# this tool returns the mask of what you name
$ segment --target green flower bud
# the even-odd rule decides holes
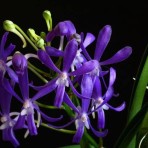
[[[48,31],[51,31],[52,29],[52,19],[51,14],[49,10],[45,10],[43,13],[43,18],[45,19],[47,26]]]
[[[27,32],[28,35],[33,43],[39,48],[44,49],[44,45],[45,45],[44,39],[36,34],[34,29],[30,28],[29,28]]]
[[[27,32],[28,35],[33,42],[35,42],[39,40],[40,38],[37,34],[36,36],[35,30],[34,30],[31,28],[29,28]]]
[[[40,34],[41,38],[45,39],[46,37],[46,33],[45,32],[41,32]]]
[[[36,46],[42,49],[44,49],[44,45],[45,45],[44,41],[41,37],[36,43]]]
[[[6,31],[13,32],[15,34],[22,40],[23,44],[23,48],[25,48],[27,44],[25,39],[21,33],[16,29],[16,25],[11,21],[9,20],[5,20],[3,23],[3,27]]]
[[[13,22],[8,20],[5,20],[3,23],[3,28],[7,31],[11,31],[12,33],[15,29],[15,26]]]

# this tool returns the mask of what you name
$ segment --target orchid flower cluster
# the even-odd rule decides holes
[[[101,59],[106,48],[110,40],[112,32],[112,29],[110,25],[106,25],[100,30],[97,39],[93,34],[89,32],[85,35],[83,32],[78,33],[72,21],[68,20],[62,21],[57,24],[52,28],[52,19],[50,11],[47,10],[43,12],[43,17],[46,22],[48,31],[37,35],[31,27],[26,34],[15,24],[12,21],[6,20],[3,24],[6,31],[2,37],[0,44],[0,117],[0,129],[2,133],[2,140],[11,142],[14,147],[18,147],[20,144],[15,134],[17,130],[23,129],[27,130],[24,134],[25,138],[29,135],[38,135],[38,129],[43,122],[50,127],[54,129],[62,129],[67,127],[71,124],[75,124],[75,130],[72,142],[75,143],[80,143],[85,130],[89,130],[96,136],[102,138],[108,134],[108,130],[105,124],[105,112],[110,109],[119,112],[125,109],[125,102],[122,103],[115,107],[109,104],[110,100],[118,96],[114,91],[114,87],[116,79],[116,70],[112,65],[126,60],[132,54],[132,49],[129,45],[124,47],[111,57],[103,61]],[[51,117],[41,109],[44,106],[48,106],[52,106],[58,110],[62,108],[67,112],[71,119],[66,124],[58,126],[54,124],[64,119],[64,116],[56,117]],[[18,51],[13,43],[7,44],[7,40],[10,32],[18,35],[23,42],[23,48],[27,46],[27,40],[35,51],[36,52],[22,54],[23,49]],[[31,79],[29,72],[30,70],[44,82],[44,84],[40,86],[35,84]],[[54,104],[41,104],[39,100],[43,100],[45,96],[50,96],[51,92],[55,95],[49,98],[49,103],[52,99]],[[95,54],[90,56],[90,52],[87,47],[94,42],[96,42],[95,49],[91,49]],[[44,66],[40,67],[35,66],[30,62],[31,58],[39,62]],[[18,101],[20,106],[15,110],[12,108],[13,100]],[[34,95],[29,94],[30,89],[34,89]],[[96,121],[97,127],[92,124],[92,120]],[[19,88],[19,94],[16,90],[16,87]],[[49,73],[43,70],[48,69]]]

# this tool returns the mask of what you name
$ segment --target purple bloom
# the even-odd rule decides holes
[[[9,33],[10,32],[5,32],[2,38],[0,45],[0,60],[3,60],[5,63],[7,61],[7,57],[11,54],[15,47],[15,45],[11,44],[7,47],[5,49],[6,40],[7,42],[7,37]]]
[[[132,48],[128,46],[125,47],[121,49],[114,55],[110,58],[104,61],[100,61],[101,58],[110,40],[111,35],[112,31],[111,26],[107,25],[103,27],[100,31],[97,39],[95,51],[93,60],[94,59],[97,60],[99,62],[98,67],[98,68],[94,70],[93,74],[98,76],[102,73],[101,66],[106,65],[117,63],[122,61],[126,59],[130,56],[132,52]],[[83,44],[81,44],[81,48],[83,52],[83,53],[87,59],[87,60],[91,60],[92,58],[90,57]],[[84,38],[82,33],[82,38]]]
[[[37,95],[36,94],[33,98],[35,101],[37,97],[38,98],[41,97],[49,93],[55,89],[56,89],[56,95],[54,103],[55,106],[60,107],[63,101],[63,99],[65,91],[65,87],[67,87],[70,85],[74,93],[80,97],[81,98],[85,98],[77,92],[72,83],[70,79],[70,76],[75,76],[82,75],[91,71],[97,66],[97,62],[94,60],[89,61],[85,63],[78,69],[72,72],[69,72],[71,65],[76,55],[76,53],[78,49],[78,44],[76,40],[75,39],[71,39],[73,40],[70,40],[65,48],[64,52],[63,61],[63,65],[62,70],[61,70],[55,66],[50,57],[46,52],[42,50],[38,50],[38,56],[42,63],[46,65],[49,68],[58,73],[58,76],[52,80],[48,82],[45,86],[42,86],[42,88]]]
[[[33,135],[37,135],[37,126],[40,126],[41,120],[40,116],[42,115],[42,117],[46,119],[48,121],[53,122],[57,121],[61,119],[61,117],[59,118],[53,118],[49,117],[41,111],[35,102],[29,96],[29,90],[28,73],[27,60],[25,57],[25,56],[18,52],[16,52],[13,57],[12,60],[13,66],[18,77],[18,84],[20,88],[21,92],[21,97],[17,95],[13,89],[10,85],[10,83],[5,83],[4,85],[7,90],[17,99],[23,104],[20,114],[17,121],[15,125],[17,129],[18,128],[23,128],[26,124],[27,121],[27,128],[30,134]],[[35,123],[34,119],[35,109],[38,115],[39,115],[37,121],[37,125]]]
[[[82,99],[81,107],[77,107],[79,108],[79,113],[77,113],[76,119],[77,117],[75,124],[76,122],[76,128],[77,130],[73,138],[73,142],[77,143],[80,142],[80,141],[82,137],[84,132],[84,128],[86,127],[87,129],[91,129],[94,134],[99,137],[103,137],[106,136],[107,132],[107,130],[106,130],[103,132],[96,131],[92,126],[90,122],[89,116],[88,116],[90,113],[88,109],[89,109],[90,103],[91,100],[87,99]],[[91,98],[93,89],[93,84],[92,80],[90,76],[86,74],[85,76],[84,74],[82,79],[81,86],[81,91],[82,95],[86,96],[87,97]]]
[[[46,39],[47,42],[51,42],[54,38],[54,37],[59,36],[66,36],[68,40],[72,39],[73,38],[79,39],[77,38],[81,36],[78,36],[78,34],[76,34],[76,30],[74,25],[71,21],[67,20],[68,21],[59,22],[54,28],[54,29],[47,34]]]
[[[17,77],[13,70],[9,67],[9,63],[7,63],[7,58],[13,51],[15,47],[16,46],[12,44],[8,44],[10,45],[6,47],[5,46],[7,39],[7,35],[8,37],[9,32],[5,32],[2,38],[0,45],[0,71],[2,74],[1,73],[1,78],[2,80],[6,72],[8,72],[8,74],[10,77],[11,78],[16,82],[17,82]]]
[[[63,56],[63,49],[62,51],[64,44],[64,37],[66,37],[68,41],[74,38],[79,44],[81,41],[81,37],[80,35],[76,33],[76,30],[74,25],[71,21],[67,20],[62,22],[61,22],[57,24],[53,30],[48,33],[46,37],[46,41],[49,42],[54,41],[52,40],[56,37],[60,37],[60,43],[59,48],[57,48],[50,46],[46,46],[45,48],[47,52],[50,56],[55,56],[60,57],[58,56]]]
[[[10,112],[10,109],[12,96],[7,90],[6,88],[5,90],[4,84],[9,82],[9,80],[5,78],[5,73],[7,72],[11,79],[10,82],[10,87],[14,87],[15,82],[19,81],[18,80],[16,75],[13,70],[9,67],[9,62],[7,62],[7,59],[10,54],[11,54],[15,47],[15,45],[11,44],[9,44],[6,48],[5,45],[7,40],[8,32],[5,32],[2,38],[0,45],[0,97],[0,106],[1,110],[0,115],[1,116],[0,121],[2,123],[0,126],[0,130],[2,130],[2,137],[4,141],[9,141],[14,145],[12,146],[16,147],[20,144],[19,143],[15,136],[14,132],[15,126],[19,113],[15,112]],[[14,117],[12,119],[12,116],[16,116]]]
[[[0,130],[2,130],[2,138],[4,141],[8,141],[12,143],[14,147],[20,146],[19,145],[19,143],[15,136],[14,130],[15,128],[15,126],[19,113],[15,112],[10,112],[10,107],[11,103],[12,95],[6,91],[6,90],[3,86],[3,82],[4,84],[7,80],[8,81],[5,77],[0,83],[0,108],[1,110],[0,114],[1,118],[0,116],[0,121],[2,124],[0,126]],[[17,116],[15,117],[11,118],[13,117],[11,116]]]
[[[87,60],[83,54],[82,53],[81,45],[83,45],[84,49],[85,48],[92,43],[95,39],[94,35],[90,33],[87,33],[85,38],[84,41],[83,41],[80,43],[80,47],[77,51],[77,53],[71,66],[72,71],[74,71],[74,70],[76,66],[76,69],[81,67],[83,63],[85,63]]]
[[[101,83],[99,77],[96,78],[93,90],[93,92],[92,99],[93,97],[92,106],[93,104],[92,112],[95,109],[97,113],[98,117],[98,128],[99,128],[103,129],[105,126],[105,115],[104,110],[108,110],[109,108],[116,111],[122,111],[125,107],[125,102],[120,105],[120,106],[115,108],[108,104],[108,102],[113,96],[113,85],[115,81],[116,77],[116,71],[112,68],[110,68],[110,73],[109,84],[107,89],[104,95],[102,95],[102,88]],[[93,114],[94,116],[94,113]]]
[[[74,71],[75,69],[76,66],[76,69],[81,67],[83,63],[87,61],[87,60],[83,54],[82,53],[81,54],[82,50],[83,49],[79,48],[76,53],[76,55],[74,59],[72,64],[71,65],[71,70]],[[46,46],[45,49],[49,56],[59,57],[63,57],[64,55],[64,51],[62,50],[60,50],[54,47],[50,46]],[[95,39],[94,35],[90,33],[87,33],[85,38],[82,44],[83,44],[84,48],[85,48],[92,43]]]
[[[69,105],[69,107],[71,107],[75,113],[75,116],[71,121],[64,125],[60,126],[53,126],[49,124],[49,126],[51,126],[59,129],[64,128],[75,122],[76,128],[76,132],[73,138],[73,142],[75,143],[79,143],[84,133],[84,128],[91,129],[91,130],[95,135],[99,137],[103,137],[107,135],[108,131],[109,130],[105,130],[101,132],[94,129],[90,122],[89,115],[92,114],[93,111],[89,110],[90,104],[92,100],[90,99],[81,99],[81,105],[77,107],[75,106],[67,94],[65,92],[64,96],[63,101]],[[87,98],[91,98],[93,90],[93,82],[89,74],[84,74],[82,78],[81,85],[81,91],[82,95],[86,97]]]

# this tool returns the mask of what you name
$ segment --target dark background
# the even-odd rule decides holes
[[[83,32],[85,33],[90,32],[94,34],[97,37],[99,31],[103,26],[108,24],[112,26],[113,33],[109,44],[101,60],[108,58],[120,49],[125,46],[130,46],[133,48],[133,52],[129,59],[123,62],[119,63],[113,66],[117,69],[117,80],[115,84],[115,91],[120,93],[120,97],[116,99],[119,104],[124,100],[127,102],[127,107],[128,107],[130,97],[133,85],[133,78],[136,74],[138,67],[140,61],[145,48],[148,42],[148,23],[147,19],[148,9],[148,5],[134,2],[134,4],[124,3],[113,3],[106,1],[102,2],[84,1],[78,1],[46,0],[42,0],[14,1],[8,0],[3,2],[0,6],[0,31],[1,37],[4,32],[2,25],[3,21],[7,19],[12,21],[18,25],[26,32],[28,28],[34,28],[38,34],[41,31],[46,31],[46,25],[42,16],[42,12],[47,9],[51,11],[53,20],[53,26],[55,26],[59,21],[70,20],[75,24],[78,33]],[[72,135],[68,135],[57,132],[40,127],[38,131],[38,135],[33,137],[29,136],[27,139],[23,139],[22,133],[16,133],[21,145],[20,147],[29,148],[34,146],[55,148],[66,145],[72,144]],[[107,125],[105,126],[109,129],[109,133],[105,140],[105,147],[111,148],[115,142],[123,128],[126,122],[127,108],[123,112],[118,113],[111,110],[107,115]],[[5,142],[0,139],[0,147],[3,148],[12,147],[9,143]],[[10,34],[14,39],[14,44],[18,45],[17,50],[20,48],[21,42],[17,41],[18,38],[14,35]],[[23,49],[26,50],[34,50],[32,49]]]

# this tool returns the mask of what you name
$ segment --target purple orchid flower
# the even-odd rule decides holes
[[[94,134],[99,137],[103,137],[107,135],[107,130],[100,132],[95,130],[92,126],[90,122],[89,115],[90,114],[89,110],[90,102],[92,100],[88,99],[82,99],[81,106],[81,108],[79,105],[78,110],[79,108],[79,113],[77,113],[76,118],[77,118],[75,122],[76,124],[76,128],[77,130],[73,138],[73,142],[78,143],[79,143],[82,137],[84,132],[84,128],[86,127],[87,129],[91,129]],[[84,74],[81,83],[81,91],[82,95],[86,96],[87,97],[91,98],[93,89],[93,82],[91,78],[88,74]]]
[[[109,84],[106,92],[103,96],[102,93],[102,88],[101,83],[99,77],[96,78],[95,83],[93,88],[93,92],[92,97],[93,98],[92,102],[93,108],[92,106],[92,111],[96,110],[98,117],[98,128],[104,129],[105,125],[105,114],[104,110],[112,109],[113,110],[118,111],[122,111],[125,107],[125,102],[123,102],[120,106],[116,107],[114,107],[108,104],[108,102],[113,96],[113,85],[115,81],[116,77],[116,71],[112,68],[110,68],[110,73]],[[93,112],[93,116],[95,115],[94,113],[96,112]]]
[[[59,126],[55,126],[48,124],[48,125],[58,129],[64,128],[75,122],[76,128],[76,132],[73,138],[73,142],[75,143],[79,143],[84,133],[84,128],[91,129],[91,130],[95,135],[99,137],[103,137],[107,135],[108,131],[109,130],[105,130],[101,132],[94,129],[90,122],[89,115],[93,113],[91,112],[94,112],[94,109],[93,111],[89,110],[90,104],[92,100],[90,99],[81,99],[81,105],[77,107],[75,106],[67,94],[66,92],[64,95],[63,101],[71,107],[71,108],[74,112],[75,113],[75,117],[69,122],[63,125]],[[84,74],[82,78],[81,85],[81,91],[82,95],[86,97],[87,98],[91,98],[93,90],[93,85],[94,85],[92,80],[89,74]]]
[[[74,25],[71,21],[67,20],[62,22],[61,22],[56,25],[54,29],[47,34],[46,39],[47,42],[51,42],[54,38],[58,36],[59,38],[60,36],[60,43],[59,48],[57,48],[50,46],[46,46],[45,48],[47,52],[50,56],[57,56],[55,57],[63,56],[63,49],[62,51],[64,44],[64,37],[65,35],[68,41],[74,38],[79,44],[81,41],[81,36],[77,33],[76,32],[75,26]]]
[[[51,42],[52,41],[54,37],[59,36],[66,36],[68,40],[72,39],[74,36],[74,38],[78,38],[78,34],[76,34],[76,30],[74,25],[71,21],[67,20],[66,21],[60,22],[54,27],[54,29],[47,34],[46,39],[47,42]]]
[[[15,47],[15,45],[11,44],[13,43],[9,44],[6,48],[5,46],[9,32],[5,32],[3,36],[2,37],[0,45],[0,68],[2,73],[3,73],[1,78],[3,78],[6,72],[7,72],[11,79],[15,81],[16,83],[18,80],[18,79],[16,75],[13,70],[8,66],[10,66],[8,61],[7,60],[8,56],[12,53]],[[3,71],[2,69],[3,67]]]
[[[55,118],[49,117],[40,110],[38,106],[29,96],[29,90],[28,73],[27,60],[24,55],[18,52],[17,52],[13,55],[12,62],[13,66],[18,77],[18,84],[20,88],[22,96],[21,98],[18,94],[17,96],[17,94],[10,85],[10,83],[5,83],[4,86],[15,98],[23,104],[21,111],[15,126],[18,128],[21,128],[25,126],[27,121],[27,124],[28,128],[27,128],[30,135],[37,135],[37,126],[38,128],[41,122],[41,116],[45,119],[50,122],[54,122],[59,120],[63,117]],[[36,126],[34,118],[35,111],[35,109],[38,115],[37,124]]]
[[[3,82],[4,83],[9,80],[5,78],[3,78],[2,80],[1,78],[0,85],[0,107],[1,111],[0,114],[1,118],[0,116],[0,121],[2,124],[0,126],[0,130],[2,130],[2,138],[4,141],[8,141],[12,143],[14,147],[20,146],[19,145],[19,143],[15,136],[14,129],[15,131],[15,125],[17,121],[19,113],[15,112],[10,112],[10,110],[12,95],[9,93],[7,91],[3,86]],[[14,117],[12,119],[12,116],[16,116]],[[3,77],[1,74],[0,76]]]
[[[93,59],[98,61],[98,63],[99,61],[98,68],[93,71],[92,74],[92,75],[101,76],[105,74],[102,70],[102,66],[116,63],[120,62],[126,59],[130,56],[132,52],[132,48],[130,46],[126,46],[121,49],[114,55],[110,58],[104,61],[100,61],[101,58],[110,40],[112,32],[111,26],[109,25],[107,25],[103,27],[100,31],[98,35],[97,42],[96,41],[96,46],[95,50],[94,57]],[[83,52],[83,53],[87,59],[87,60],[91,60],[92,58],[90,57],[83,44],[81,44],[81,48]],[[81,34],[82,38],[84,38],[83,36],[85,35]]]
[[[5,63],[7,61],[7,57],[12,53],[15,47],[15,45],[11,44],[6,48],[5,49],[6,40],[7,42],[7,37],[9,33],[10,32],[5,32],[2,38],[0,45],[0,60],[3,60]]]
[[[86,98],[77,92],[72,83],[70,79],[70,76],[73,76],[82,75],[91,71],[97,66],[97,62],[94,60],[89,61],[85,63],[78,69],[72,72],[69,72],[71,65],[76,55],[77,50],[78,48],[78,44],[76,40],[75,39],[71,39],[73,40],[70,40],[65,48],[64,52],[63,61],[63,65],[62,70],[61,70],[55,66],[50,57],[46,52],[47,51],[39,50],[38,51],[38,56],[42,63],[46,65],[49,68],[58,73],[58,76],[52,80],[48,82],[45,86],[42,86],[39,92],[33,98],[33,100],[37,100],[35,99],[45,95],[56,89],[56,94],[54,104],[55,106],[60,107],[63,101],[63,99],[65,91],[65,87],[67,87],[70,85],[74,93],[81,98]]]
[[[63,50],[58,49],[52,46],[46,46],[45,49],[49,56],[59,57],[63,57],[64,52],[63,51]],[[83,45],[85,48],[92,43],[95,39],[94,35],[90,33],[87,33],[85,38],[83,42]],[[82,61],[86,61],[86,57],[85,59],[84,55],[81,54],[82,49],[80,49],[82,48],[78,49],[75,60],[74,64],[75,63],[74,65],[78,65],[76,64],[80,62],[83,63],[81,62],[83,58],[84,60]]]

